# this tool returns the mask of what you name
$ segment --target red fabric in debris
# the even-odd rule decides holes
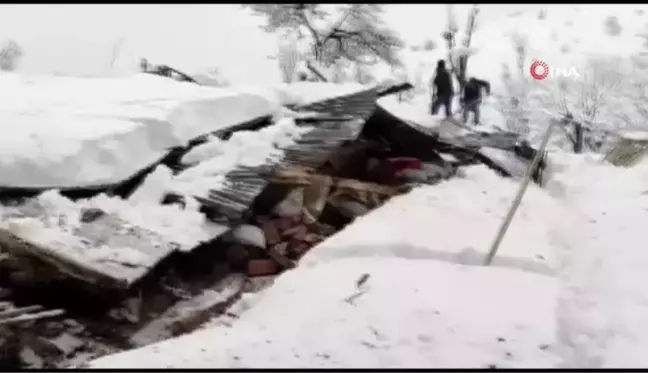
[[[391,158],[387,159],[387,162],[391,171],[395,174],[405,170],[423,170],[423,164],[421,160],[417,158],[409,157],[397,157],[395,158]]]
[[[383,183],[391,185],[398,183],[399,175],[408,170],[423,170],[423,164],[421,160],[417,158],[409,157],[393,157],[385,160],[382,166],[383,170],[383,177],[380,179]]]

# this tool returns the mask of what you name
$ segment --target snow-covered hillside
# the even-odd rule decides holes
[[[481,167],[469,168],[465,177],[452,180],[438,186],[426,186],[393,200],[316,247],[303,260],[303,265],[281,276],[270,290],[244,300],[246,311],[226,323],[216,323],[202,331],[135,350],[98,359],[90,365],[99,368],[345,367],[476,367],[573,367],[582,368],[645,367],[646,310],[648,257],[639,242],[648,241],[645,187],[647,163],[628,169],[602,165],[597,157],[554,154],[555,172],[545,191],[532,185],[492,268],[481,267],[481,259],[517,185]]]
[[[596,56],[627,56],[639,53],[645,46],[642,39],[636,35],[645,29],[648,19],[648,6],[639,4],[635,5],[580,5],[562,6],[559,10],[555,9],[544,12],[525,12],[514,14],[496,23],[486,24],[475,32],[473,46],[479,51],[470,61],[471,74],[493,78],[498,77],[501,73],[503,64],[516,65],[516,57],[512,40],[513,35],[519,35],[526,39],[528,50],[527,68],[533,60],[541,60],[554,67],[567,68],[573,66],[584,68],[586,63]]]
[[[496,88],[504,65],[516,66],[516,57],[512,37],[519,35],[525,39],[528,47],[527,69],[534,59],[545,61],[550,66],[565,68],[570,66],[583,67],[593,56],[631,56],[647,50],[643,38],[637,34],[645,33],[648,22],[648,6],[639,4],[620,4],[618,5],[564,5],[548,6],[546,11],[531,10],[515,12],[494,22],[478,20],[478,28],[473,37],[471,45],[476,51],[469,61],[469,74],[491,80]],[[434,64],[438,59],[448,57],[445,42],[439,33],[428,38],[436,44],[433,50],[426,50],[419,41],[403,52],[403,59],[411,74],[421,74],[427,79],[434,71]],[[460,13],[455,17],[460,30],[459,34],[462,38],[465,16]],[[490,5],[481,5],[482,10]]]
[[[478,19],[478,26],[471,43],[472,52],[468,65],[468,76],[475,76],[490,81],[493,95],[485,99],[482,114],[485,123],[522,131],[519,124],[529,120],[529,137],[532,142],[537,141],[549,118],[571,112],[577,119],[605,130],[636,129],[645,126],[645,73],[641,70],[645,65],[648,46],[645,41],[648,21],[648,7],[644,5],[552,5],[542,9],[535,8],[514,12],[501,18],[496,22]],[[436,61],[448,56],[445,42],[439,34],[430,38],[436,48],[426,50],[424,43],[419,43],[402,52],[410,79],[417,85],[421,111],[428,100],[427,86],[434,73]],[[543,61],[553,70],[545,80],[533,80],[529,69],[535,60]],[[466,16],[457,11],[458,41],[463,41]],[[563,146],[564,137],[552,139],[552,146]],[[524,49],[523,54],[516,50],[516,44]],[[510,79],[505,79],[505,71],[509,72]],[[564,76],[566,71],[575,72],[569,76]],[[489,5],[481,5],[482,10]]]

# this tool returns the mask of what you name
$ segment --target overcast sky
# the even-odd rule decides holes
[[[231,81],[245,83],[266,78],[272,80],[279,78],[267,76],[268,66],[277,62],[266,59],[276,48],[276,39],[257,28],[259,21],[250,16],[237,5],[228,4],[172,5],[136,5],[120,4],[74,5],[50,4],[6,5],[0,6],[0,38],[13,38],[24,48],[25,55],[20,67],[21,71],[37,73],[98,74],[108,71],[113,47],[119,39],[123,42],[120,56],[116,64],[116,71],[131,71],[140,57],[146,57],[154,63],[165,63],[190,73],[211,66],[219,67]],[[385,20],[408,40],[415,41],[438,36],[446,18],[446,6],[438,5],[388,5]],[[481,23],[492,22],[513,12],[528,9],[540,9],[541,5],[514,5],[482,5]],[[457,5],[459,23],[463,20],[468,5]]]

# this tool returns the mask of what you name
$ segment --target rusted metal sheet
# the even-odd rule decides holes
[[[616,166],[630,167],[635,165],[643,159],[648,151],[648,135],[644,135],[644,136],[637,138],[622,137],[606,155],[604,160]]]

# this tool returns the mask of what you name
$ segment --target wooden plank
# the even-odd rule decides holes
[[[243,274],[232,274],[220,281],[212,287],[205,290],[196,296],[179,302],[164,313],[147,324],[130,337],[131,341],[135,346],[143,346],[158,341],[170,338],[193,331],[216,314],[223,311],[237,299],[242,292],[247,279]]]

